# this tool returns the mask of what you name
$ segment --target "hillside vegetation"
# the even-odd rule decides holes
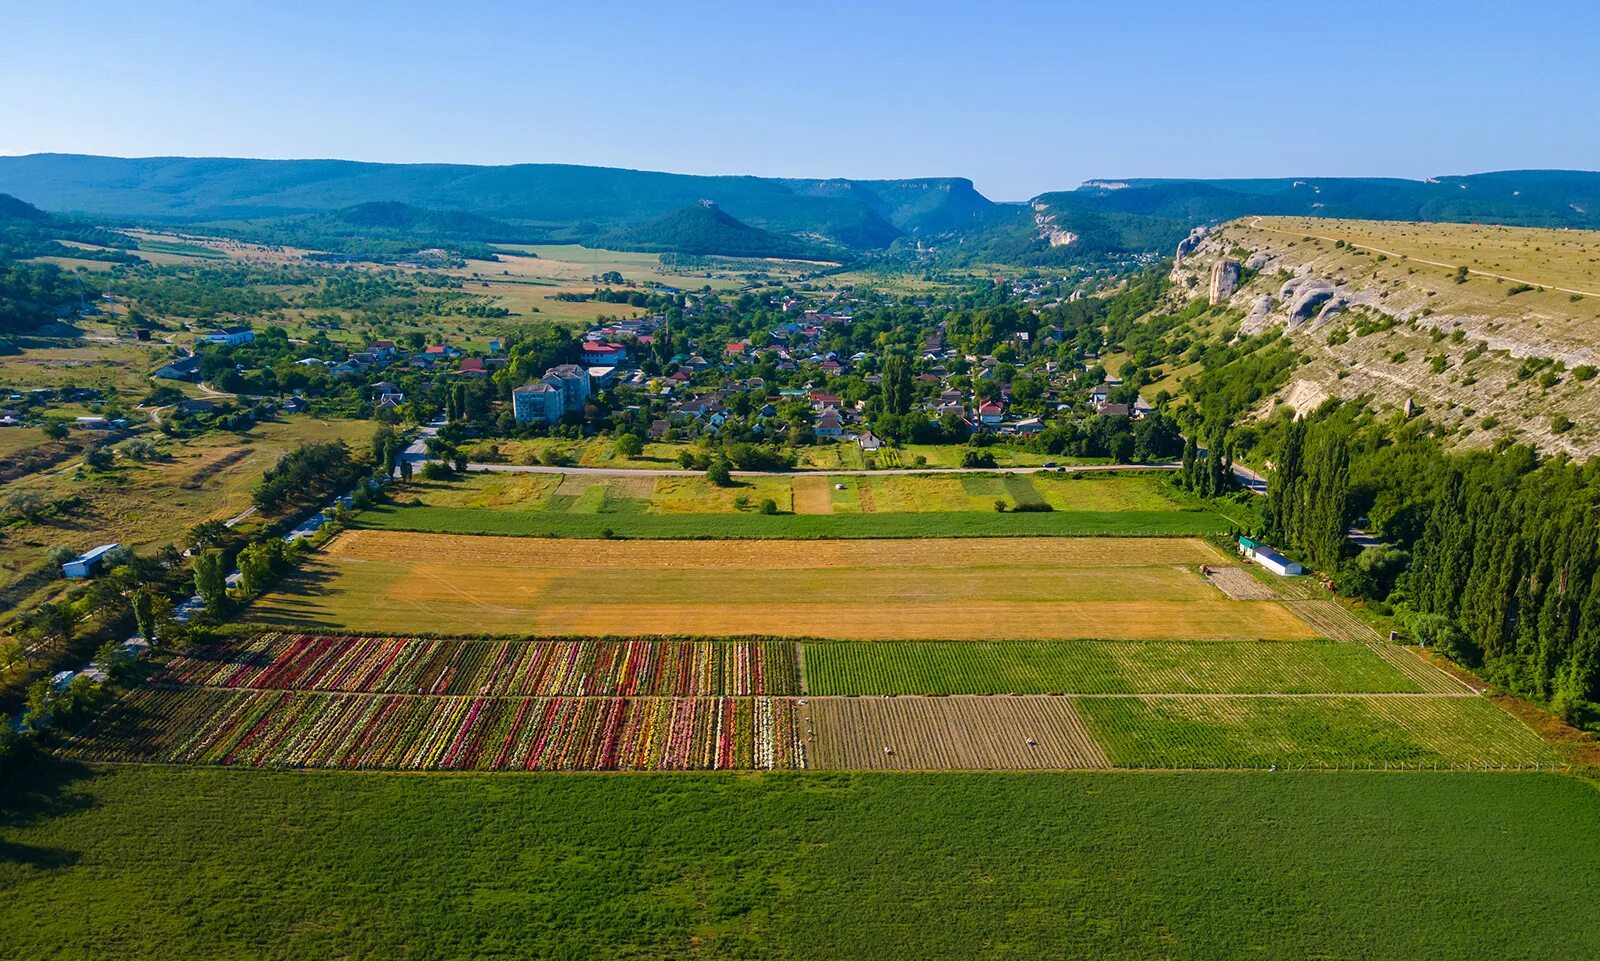
[[[324,236],[335,251],[351,251],[353,228],[363,228],[368,242],[401,240],[416,249],[442,244],[460,253],[476,242],[619,244],[642,230],[639,249],[661,249],[659,221],[709,199],[742,225],[811,247],[950,264],[1067,265],[1154,255],[1167,250],[1191,226],[1257,215],[1499,223],[1549,227],[1600,227],[1600,174],[1562,171],[1518,171],[1426,179],[1320,178],[1248,180],[1092,180],[1073,190],[1045,192],[1025,204],[992,202],[961,176],[870,180],[702,176],[556,164],[489,166],[211,158],[125,158],[42,154],[0,158],[0,187],[52,210],[259,234],[273,242],[299,244]]]
[[[822,246],[752,227],[739,221],[710,201],[700,201],[641,226],[616,232],[606,238],[607,245],[620,249],[745,257],[764,257],[806,259],[820,259],[827,255]]]
[[[1183,300],[1210,298],[1212,273],[1224,260],[1239,266],[1241,282],[1235,291],[1223,290],[1217,313],[1247,336],[1281,331],[1304,358],[1266,408],[1283,402],[1305,413],[1329,398],[1366,398],[1379,409],[1403,409],[1410,400],[1414,414],[1451,428],[1465,446],[1486,446],[1506,436],[1547,451],[1589,455],[1600,451],[1600,426],[1593,417],[1600,404],[1595,372],[1600,357],[1600,232],[1489,226],[1282,218],[1254,218],[1230,223],[1206,236],[1174,269],[1175,288]]]

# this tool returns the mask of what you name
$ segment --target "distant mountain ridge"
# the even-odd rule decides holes
[[[617,243],[688,252],[741,255],[750,249],[795,250],[836,259],[903,255],[966,262],[1061,265],[1104,257],[1170,252],[1170,245],[1193,225],[1256,215],[1296,215],[1374,219],[1502,223],[1529,226],[1600,228],[1600,172],[1510,171],[1416,181],[1390,178],[1098,179],[1072,190],[1044,193],[1025,204],[994,203],[961,176],[871,180],[705,176],[555,164],[492,166],[176,157],[131,159],[61,154],[0,157],[0,189],[49,210],[127,221],[222,227],[232,234],[271,236],[276,242],[312,245],[330,237],[351,249],[375,235],[384,251],[444,244],[461,251],[495,242]],[[708,199],[732,224],[691,209]]]
[[[116,158],[53,154],[0,158],[0,187],[52,210],[190,224],[271,220],[341,210],[372,202],[394,202],[425,210],[462,212],[506,223],[550,241],[581,241],[640,226],[709,198],[736,220],[758,229],[803,237],[850,252],[885,248],[905,233],[962,221],[969,210],[993,206],[963,178],[890,181],[781,180],[741,176],[701,176],[570,165],[534,164],[495,167],[445,164],[387,164],[332,160],[247,160],[216,158]]]

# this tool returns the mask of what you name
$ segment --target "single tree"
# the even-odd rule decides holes
[[[615,442],[615,452],[617,456],[626,459],[636,458],[643,454],[644,448],[644,443],[636,434],[626,433],[618,436]]]
[[[196,592],[206,606],[214,610],[226,600],[226,577],[220,552],[208,550],[196,555],[194,563],[194,576]]]

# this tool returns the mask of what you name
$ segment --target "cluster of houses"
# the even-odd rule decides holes
[[[865,403],[847,404],[825,386],[831,377],[846,375],[874,358],[864,351],[846,357],[820,348],[830,326],[852,323],[851,313],[807,308],[799,319],[778,324],[763,337],[747,337],[721,343],[721,357],[691,351],[674,356],[659,379],[652,380],[635,368],[629,350],[652,346],[661,317],[648,317],[618,322],[587,332],[581,354],[596,389],[618,381],[640,387],[665,407],[665,416],[654,418],[648,432],[654,440],[676,434],[716,433],[735,415],[724,407],[733,393],[750,393],[759,398],[754,404],[740,403],[739,410],[748,412],[745,423],[758,435],[770,428],[764,422],[776,414],[775,403],[803,398],[813,409],[813,433],[820,440],[854,440],[870,451],[882,443],[865,425]],[[965,356],[945,344],[947,330],[943,323],[928,332],[919,356],[922,370],[915,378],[926,392],[940,391],[921,406],[932,421],[955,416],[972,431],[1025,436],[1043,431],[1047,425],[1034,403],[1014,413],[1011,386],[998,380],[1001,361],[993,356]],[[558,390],[549,371],[542,380],[518,389],[516,409],[518,422],[548,422],[575,409],[558,401],[572,393]],[[760,353],[781,373],[816,374],[802,389],[774,391],[761,377],[737,378],[731,374]],[[1076,406],[1060,393],[1081,373],[1081,368],[1050,360],[1037,369],[1049,382],[1043,408],[1067,409]],[[1114,377],[1090,391],[1091,406],[1102,416],[1140,417],[1150,409],[1143,402],[1111,403],[1108,398],[1121,383]],[[688,386],[712,370],[727,371],[730,376],[716,389],[689,391]],[[950,384],[956,371],[972,376],[978,390],[957,389]],[[1027,350],[1032,335],[1022,331],[1013,335],[1019,349]],[[867,373],[860,379],[870,387],[882,381],[877,373]],[[1050,328],[1043,334],[1060,340],[1066,332]],[[799,305],[793,301],[783,304],[786,311]]]
[[[60,388],[35,388],[24,391],[12,391],[7,393],[6,402],[15,406],[0,407],[0,427],[18,427],[25,426],[40,415],[40,409],[54,403],[92,403],[104,399],[104,392],[98,388],[82,387],[64,387]],[[99,416],[77,417],[72,425],[82,428],[99,427],[108,428],[126,426],[126,420],[113,420]]]

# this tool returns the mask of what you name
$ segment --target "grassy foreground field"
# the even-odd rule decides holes
[[[291,629],[328,629],[402,634],[422,629],[439,633],[837,637],[869,639],[1075,638],[1297,639],[1317,636],[1312,627],[1276,601],[1232,601],[1188,568],[1229,562],[1218,550],[1199,540],[1116,538],[685,542],[542,540],[355,530],[344,533],[277,591],[258,600],[244,615],[253,624]]]
[[[1600,930],[1589,922],[1600,893],[1600,791],[1578,779],[1547,775],[1371,774],[949,774],[568,776],[360,775],[141,766],[96,769],[50,761],[0,791],[4,846],[0,864],[0,928],[8,958],[588,958],[644,957],[1220,959],[1576,959],[1600,956]]]
[[[1083,641],[1067,642],[881,642],[869,644],[823,643],[804,645],[806,692],[817,695],[982,694],[1115,694],[1416,693],[1466,690],[1462,685],[1403,650],[1396,653],[1416,661],[1415,677],[1402,672],[1365,645],[1324,640],[1292,642],[1176,641]]]

